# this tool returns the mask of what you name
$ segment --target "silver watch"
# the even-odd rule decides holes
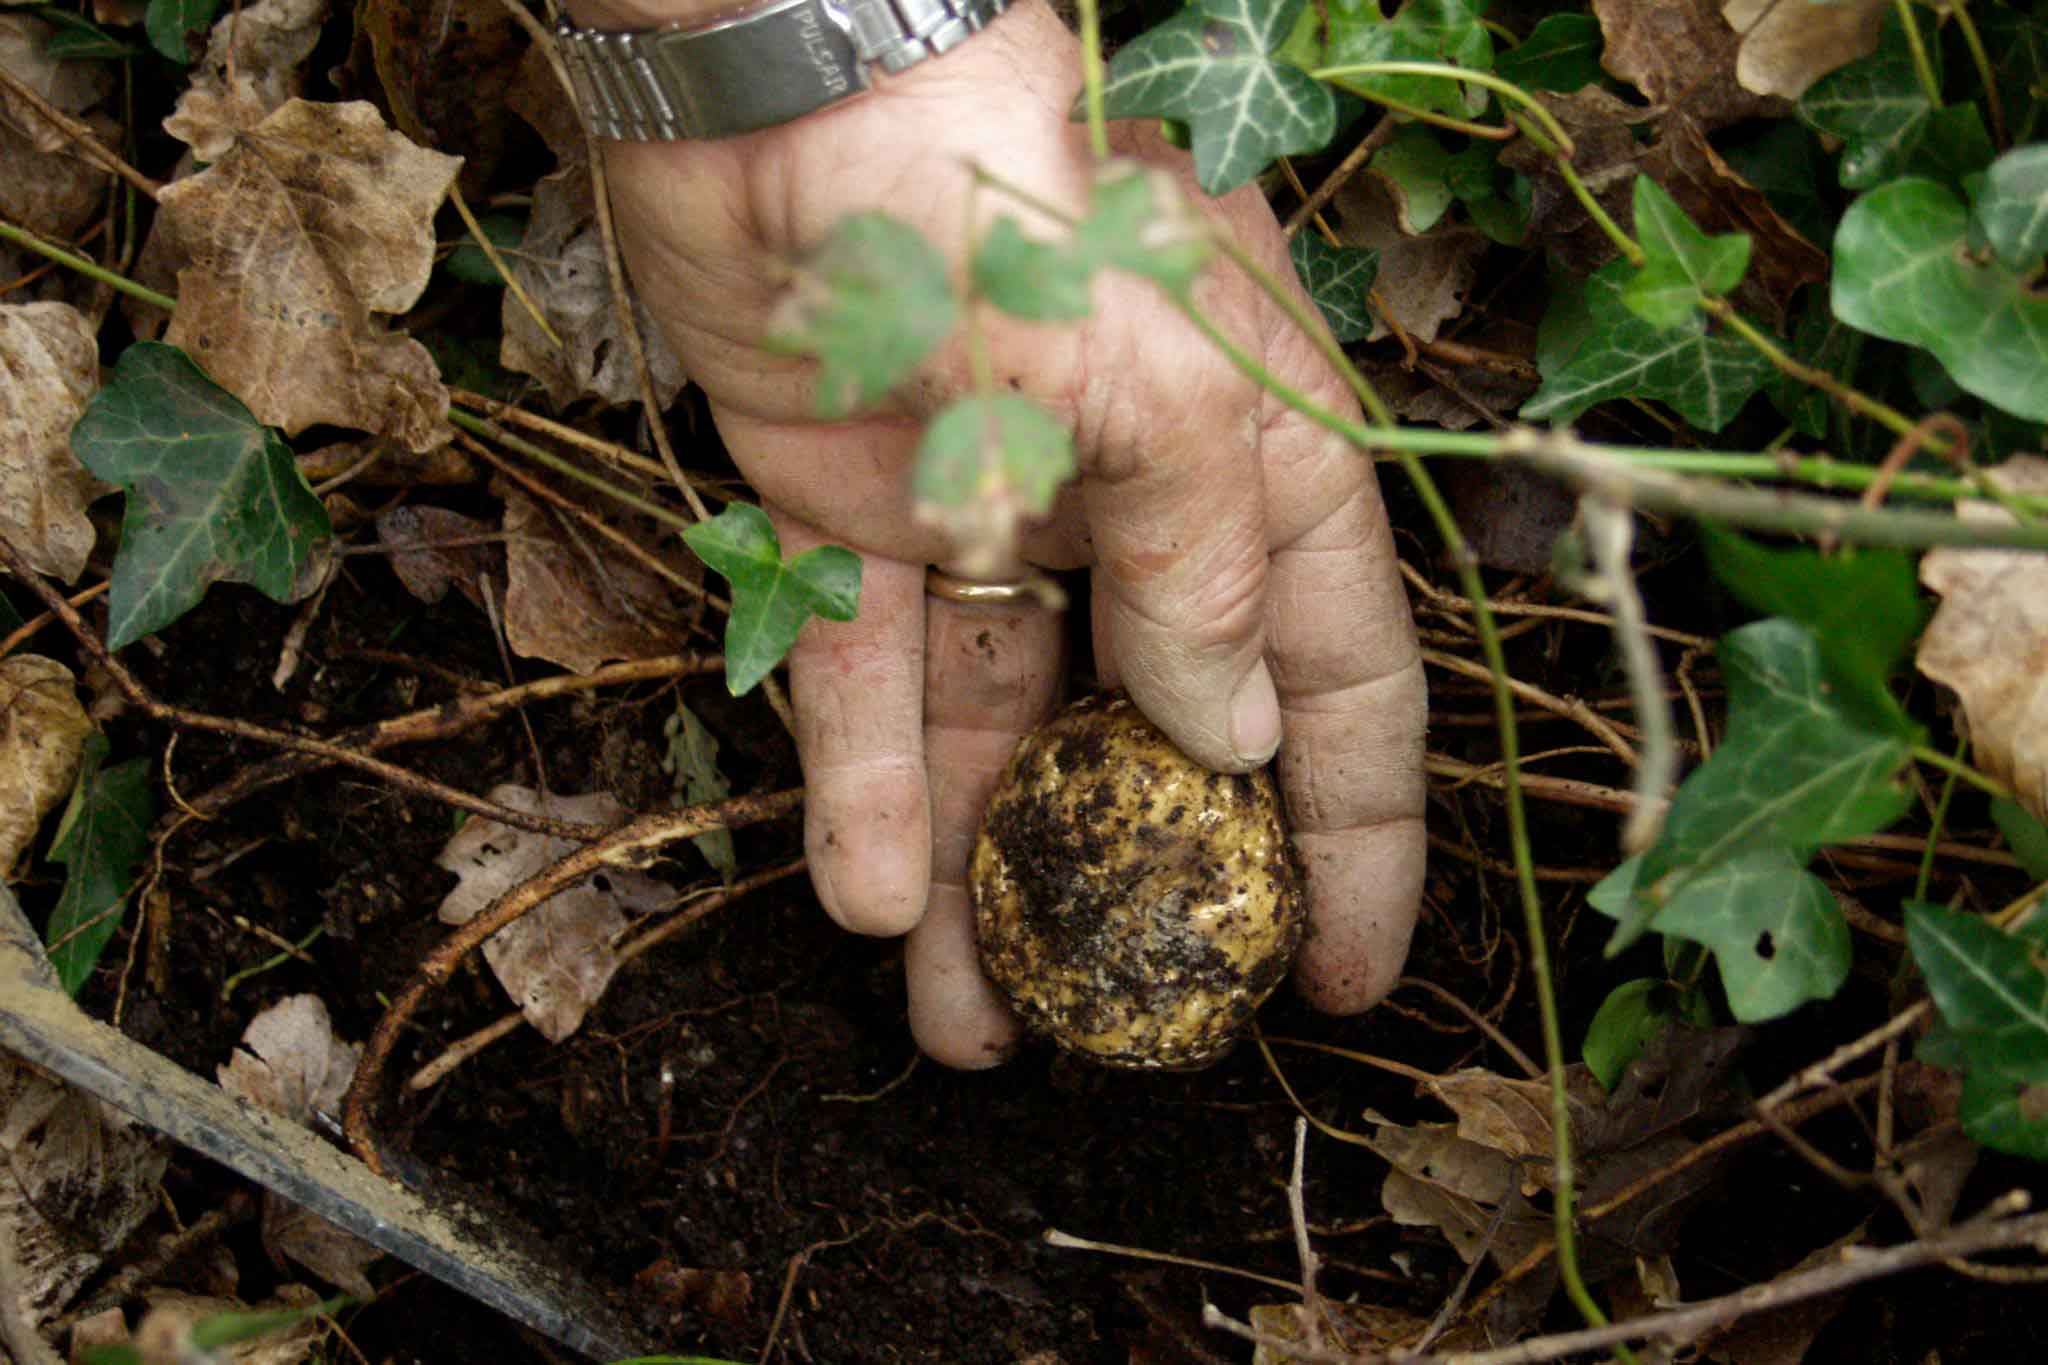
[[[641,141],[716,138],[737,135],[789,121],[868,89],[872,67],[894,74],[956,46],[1004,11],[1010,0],[772,0],[701,26],[601,32],[561,23],[555,31],[584,111],[600,137]]]

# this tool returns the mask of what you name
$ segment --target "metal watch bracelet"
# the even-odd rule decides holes
[[[1010,0],[771,0],[766,4],[700,26],[602,32],[561,24],[555,32],[582,107],[596,134],[612,139],[648,141],[729,137],[790,121],[868,89],[872,67],[893,74],[952,49],[1003,12]]]

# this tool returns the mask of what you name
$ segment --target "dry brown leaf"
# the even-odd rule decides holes
[[[327,1007],[318,996],[303,994],[286,998],[257,1015],[246,1028],[241,1043],[226,1065],[215,1068],[222,1089],[264,1110],[309,1127],[317,1113],[334,1120],[361,1053],[360,1045],[345,1043],[335,1035]],[[363,1270],[383,1254],[356,1236],[266,1190],[261,1225],[264,1246],[275,1262],[294,1261],[347,1293],[369,1297],[374,1291]]]
[[[316,46],[329,8],[328,0],[258,0],[225,15],[214,24],[205,57],[193,67],[190,84],[163,125],[166,132],[189,145],[199,160],[216,161],[228,151],[237,135],[252,128],[304,89],[303,65]]]
[[[1957,692],[1967,717],[1973,757],[1986,772],[2011,787],[2016,799],[2038,819],[2048,819],[2048,555],[2018,550],[1941,548],[1929,551],[1921,560],[1920,581],[1943,598],[1920,642],[1916,660],[1921,672]],[[2048,493],[2048,458],[2018,455],[1990,472],[2000,486],[2011,492]],[[2009,514],[1992,505],[1971,503],[1958,509],[1967,520],[2010,521]]]
[[[31,110],[16,104],[12,93],[0,89],[0,216],[50,238],[71,240],[101,211],[112,176],[72,148],[68,138]],[[106,145],[118,142],[118,126],[97,106],[112,82],[106,63],[78,61],[51,62],[43,53],[50,26],[23,14],[0,14],[0,66],[91,127]],[[11,303],[68,296],[60,291],[80,289],[80,280],[69,272],[53,271],[30,291],[10,294]],[[45,264],[42,257],[0,248],[0,278],[17,278],[31,265]]]
[[[273,1300],[251,1306],[233,1298],[211,1298],[158,1288],[144,1293],[149,1307],[135,1331],[132,1344],[143,1365],[188,1365],[203,1360],[208,1365],[297,1365],[311,1358],[325,1335],[318,1315],[309,1315],[285,1327],[205,1352],[193,1345],[192,1330],[198,1323],[225,1313],[278,1312],[309,1308],[320,1301],[320,1296],[305,1285],[286,1284],[279,1287]]]
[[[672,904],[675,892],[666,884],[637,871],[615,867],[594,875],[548,900],[486,941],[485,956],[500,982],[534,1027],[556,1043],[575,1031],[620,964],[615,944],[628,926],[627,909],[646,913]],[[440,905],[439,918],[447,924],[465,924],[505,893],[577,849],[570,841],[473,818],[444,847],[436,863],[462,878]],[[608,793],[547,797],[518,785],[500,785],[490,793],[491,799],[519,811],[560,819],[608,825],[622,823],[630,813]]]
[[[1893,8],[1891,0],[1831,0],[1830,4],[1791,0],[1726,0],[1721,9],[1728,24],[1740,37],[1735,73],[1739,84],[1754,93],[1796,99],[1821,76],[1877,50],[1884,15]]]
[[[293,433],[323,422],[389,435],[415,451],[445,442],[447,395],[431,357],[417,341],[388,332],[372,315],[408,309],[427,284],[435,245],[431,220],[458,167],[457,159],[416,147],[387,127],[368,103],[320,104],[294,99],[235,140],[209,169],[166,188],[161,203],[177,271],[179,304],[165,339],[184,348],[220,383],[246,402],[261,421]]]
[[[1406,334],[1424,342],[1434,340],[1444,323],[1459,314],[1476,273],[1476,260],[1488,248],[1487,238],[1471,229],[1446,223],[1420,236],[1410,236],[1402,231],[1399,202],[1383,180],[1373,176],[1357,176],[1346,182],[1336,195],[1335,206],[1341,221],[1336,234],[1345,245],[1376,248],[1380,255],[1374,299]],[[1370,340],[1388,336],[1388,324],[1376,308]]]
[[[528,46],[506,96],[506,106],[532,126],[556,158],[557,166],[566,168],[586,160],[589,145],[573,100],[565,97],[564,88],[548,53],[538,46]]]
[[[355,10],[359,37],[367,42],[375,75],[397,127],[415,141],[462,155],[464,192],[477,195],[487,188],[506,148],[513,117],[504,97],[518,76],[521,57],[528,45],[523,29],[512,19],[501,0],[361,0]]]
[[[45,51],[54,30],[49,24],[24,14],[0,13],[0,66],[49,104],[65,114],[77,115],[101,103],[113,91],[114,75],[105,62],[52,60]],[[70,143],[69,135],[52,124],[10,88],[0,87],[0,121],[28,138],[36,150],[47,153],[60,151]]]
[[[452,587],[460,590],[474,605],[483,606],[482,580],[499,566],[501,551],[492,541],[498,534],[494,526],[444,508],[407,504],[381,512],[375,520],[380,541],[390,552],[390,566],[408,592],[425,603],[439,602]]]
[[[1656,105],[1681,110],[1711,130],[1747,118],[1786,114],[1784,101],[1744,89],[1734,78],[1739,39],[1714,0],[1593,0],[1604,38],[1602,65],[1610,74],[1633,84]]]
[[[93,324],[75,309],[63,303],[0,304],[0,533],[39,572],[71,583],[83,570],[96,536],[85,508],[107,489],[78,462],[70,447],[70,431],[99,385],[98,347]]]
[[[646,658],[683,649],[702,602],[591,534],[568,523],[534,499],[511,487],[497,488],[504,500],[508,583],[504,605],[506,642],[520,656],[545,659],[581,674],[612,660]],[[701,563],[676,549],[671,538],[667,553],[649,549],[687,584],[701,583]],[[664,542],[640,519],[612,514],[606,519],[648,548]]]
[[[375,440],[337,442],[298,457],[300,471],[312,486],[347,475],[351,483],[377,487],[417,488],[423,486],[449,487],[470,485],[479,482],[475,460],[451,443],[422,452],[411,451],[386,440]],[[366,459],[375,450],[376,459]]]
[[[524,306],[508,289],[503,299],[500,364],[538,379],[557,408],[593,395],[611,404],[637,403],[642,393],[631,349],[619,330],[600,234],[594,224],[594,206],[588,169],[580,163],[541,179],[523,242],[509,262],[521,283],[563,344],[556,346],[542,332]],[[635,298],[633,313],[645,350],[659,406],[666,408],[687,380],[682,367],[646,308]]]
[[[44,817],[69,795],[86,739],[94,727],[76,697],[73,674],[63,664],[37,655],[14,655],[0,660],[0,874],[10,870],[33,840]]]
[[[109,1255],[114,1254],[157,1206],[159,1185],[168,1164],[169,1146],[120,1112],[0,1050],[0,1238],[9,1241],[25,1276],[22,1284],[0,1285],[0,1292],[14,1296],[21,1319],[37,1325],[55,1317]]]
[[[306,1127],[317,1113],[338,1116],[341,1098],[352,1076],[362,1048],[336,1038],[327,1007],[318,996],[304,994],[288,997],[253,1018],[228,1064],[216,1068],[218,1083],[231,1094]]]
[[[1476,1067],[1434,1079],[1426,1087],[1457,1115],[1456,1131],[1461,1139],[1518,1161],[1523,1191],[1530,1192],[1552,1185],[1551,1156],[1553,1141],[1549,1079],[1512,1079]],[[1607,1099],[1588,1067],[1576,1064],[1565,1072],[1574,1133],[1581,1132]]]

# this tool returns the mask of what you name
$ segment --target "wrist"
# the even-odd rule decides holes
[[[604,30],[637,30],[676,26],[691,27],[744,11],[760,0],[572,0],[564,7],[569,18],[580,27]]]

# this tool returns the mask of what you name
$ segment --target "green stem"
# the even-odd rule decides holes
[[[581,483],[624,505],[678,531],[688,530],[696,523],[690,518],[605,479],[589,470],[511,432],[495,423],[452,407],[447,414],[449,423],[478,437],[485,437],[531,461],[565,477]]]
[[[1953,0],[1950,11],[1964,39],[1985,94],[1995,147],[2002,151],[2010,147],[2011,143],[2001,93],[1980,32],[1969,12],[1966,0]]]
[[[1961,775],[1960,766],[1968,747],[1967,737],[1959,740],[1954,760],[1958,768],[1949,770],[1936,803],[1918,871],[1913,899],[1920,902],[1926,899],[1937,849],[1955,790]]]
[[[1877,422],[1898,435],[1904,435],[1914,427],[1914,422],[1903,413],[1843,383],[1831,373],[1799,362],[1725,300],[1702,295],[1698,306],[1741,338],[1783,373],[1820,390],[1853,412]],[[1935,437],[1926,446],[1933,453],[1943,453],[1948,443]]]
[[[1507,141],[1515,135],[1514,127],[1487,124],[1458,118],[1392,98],[1375,91],[1351,91],[1381,106],[1393,114],[1470,136],[1492,141]]]
[[[1543,104],[1517,85],[1491,73],[1436,62],[1377,61],[1317,69],[1309,73],[1313,79],[1337,83],[1367,98],[1378,98],[1368,91],[1358,90],[1345,83],[1347,78],[1378,75],[1412,75],[1438,78],[1477,85],[1492,91],[1507,101],[1521,105],[1544,130],[1567,157],[1575,154],[1575,145],[1567,132]]]
[[[175,298],[159,293],[105,268],[91,260],[50,243],[40,236],[0,219],[0,241],[12,242],[166,312],[174,311],[177,305]]]
[[[1506,452],[1581,489],[1598,492],[1640,508],[1755,530],[1805,535],[1830,534],[1847,543],[1919,549],[1935,545],[1990,546],[2048,550],[2048,526],[1961,520],[1954,516],[1890,508],[1871,508],[1837,499],[1737,487],[1640,468],[1576,440],[1568,432],[1544,433],[1523,427],[1502,437]]]
[[[1376,444],[1381,431],[1397,430],[1397,418],[1345,353],[1313,308],[1248,252],[1227,231],[1215,234],[1219,249],[1260,287],[1285,313],[1303,335],[1309,338],[1351,389],[1377,429],[1366,433],[1366,441],[1350,435],[1353,444],[1369,447]],[[1193,311],[1184,304],[1183,311]]]
[[[1079,0],[1077,5],[1082,53],[1083,101],[1092,154],[1098,162],[1110,157],[1104,101],[1105,68],[1103,63],[1098,0]]]
[[[1935,110],[1939,110],[1943,104],[1939,83],[1935,75],[1930,55],[1912,14],[1911,0],[1894,0],[1894,8],[1902,31],[1910,50],[1917,78],[1926,97]]]
[[[1520,744],[1504,649],[1479,566],[1445,500],[1416,455],[1396,449],[1395,456],[1438,531],[1474,611],[1474,624],[1491,677],[1512,853],[1550,1080],[1554,1175],[1554,1233],[1558,1265],[1567,1293],[1588,1323],[1603,1326],[1607,1320],[1585,1284],[1576,1256],[1574,1201],[1575,1184],[1564,1044],[1552,975],[1542,903],[1536,885],[1526,809],[1519,782]],[[1348,439],[1363,452],[1371,450],[1382,432],[1348,421],[1285,384],[1229,338],[1184,295],[1174,295],[1175,306],[1243,372],[1302,414]],[[1327,356],[1334,350],[1338,369],[1384,429],[1392,427],[1391,416],[1373,391],[1314,316],[1308,315],[1289,290],[1229,240],[1222,247]]]
[[[2004,784],[1974,768],[1957,757],[1952,757],[1924,745],[1915,745],[1911,752],[1914,759],[1948,773],[1952,779],[1958,779],[1976,787],[1994,798],[2010,800],[2014,799],[2012,791]]]
[[[1568,147],[1555,144],[1518,116],[1509,114],[1510,121],[1540,150],[1551,156],[1568,188],[1591,219],[1633,266],[1640,267],[1646,263],[1647,255],[1638,243],[1614,221],[1571,164]]]

